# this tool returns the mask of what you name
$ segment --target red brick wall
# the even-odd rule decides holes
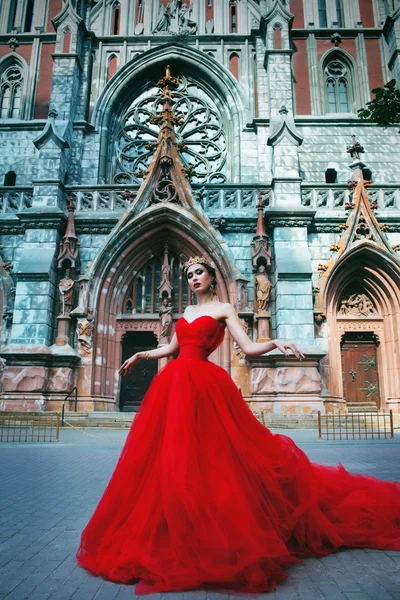
[[[317,50],[318,60],[320,60],[325,53],[329,50],[333,49],[334,47],[332,43],[329,39],[318,39],[317,42]],[[340,49],[347,51],[356,61],[356,54],[355,39],[344,39],[340,45]]]
[[[208,5],[208,0],[203,0],[205,4],[206,10],[206,21],[213,19],[214,17],[213,12],[214,14],[214,10],[213,6],[209,6]],[[213,0],[213,4],[214,6],[214,2],[219,1],[217,0]]]
[[[303,4],[303,0],[291,0],[290,5],[290,11],[294,16],[293,28],[304,28],[304,17]]]
[[[230,66],[230,70],[233,76],[238,80],[239,80],[239,59],[237,54],[233,54],[230,56],[230,60],[229,64]]]
[[[366,46],[366,50],[368,65],[368,73],[369,77],[370,89],[373,89],[377,87],[382,87],[384,83],[383,80],[381,60],[380,44],[378,39],[365,39]]]
[[[375,25],[374,19],[373,10],[372,0],[360,0],[359,4],[360,8],[361,22],[362,20],[363,27],[374,27]]]
[[[36,93],[35,118],[47,118],[48,114],[50,99],[52,79],[53,69],[53,62],[51,54],[55,52],[55,44],[43,44],[41,49],[40,66]]]
[[[27,63],[29,66],[31,57],[32,47],[31,45],[22,45],[17,49],[16,54],[22,57]],[[0,45],[0,58],[2,58],[6,55],[11,54],[11,50],[9,46],[5,44],[6,45]]]
[[[311,114],[310,88],[309,81],[306,40],[295,40],[295,45],[297,49],[293,56],[294,66],[295,88],[296,110],[296,114]]]
[[[47,25],[47,29],[50,33],[54,31],[53,23],[52,25],[51,20],[52,19],[60,13],[62,9],[62,0],[49,0],[48,19]],[[42,2],[46,0],[40,0]]]

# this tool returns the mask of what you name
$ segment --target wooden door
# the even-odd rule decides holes
[[[140,361],[129,375],[121,377],[121,386],[119,407],[121,412],[133,412],[137,411],[152,380],[158,370],[158,359]],[[136,352],[154,349],[157,347],[157,338],[153,332],[129,332],[124,335],[122,354],[122,363]]]
[[[344,393],[344,399],[348,404],[375,408],[380,406],[379,385],[376,350],[376,345],[372,332],[367,332],[357,333],[349,332],[345,334],[341,349],[342,365],[342,370]]]

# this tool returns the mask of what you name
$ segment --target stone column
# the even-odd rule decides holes
[[[299,175],[299,165],[298,148],[304,139],[297,131],[293,117],[293,99],[290,34],[293,17],[286,9],[282,2],[278,0],[264,18],[265,46],[265,64],[269,81],[270,127],[268,145],[272,147],[272,186],[274,199],[273,206],[268,212],[269,226],[274,229],[272,239],[275,260],[274,285],[276,337],[297,341],[301,345],[301,341],[314,339],[312,292],[312,269],[307,237],[307,227],[314,213],[304,209],[301,203],[301,179]],[[275,47],[276,40],[275,31],[276,25],[281,29],[281,48]]]

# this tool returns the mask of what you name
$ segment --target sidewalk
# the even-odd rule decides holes
[[[81,532],[92,513],[111,475],[128,432],[124,430],[92,430],[86,432],[105,439],[97,439],[69,429],[61,429],[60,443],[0,443],[0,600],[92,600],[137,599],[132,586],[121,586],[92,577],[76,566],[75,555]],[[321,559],[306,559],[303,565],[296,565],[288,569],[288,579],[277,587],[277,591],[259,595],[267,600],[400,600],[400,553],[356,549],[343,551]],[[278,432],[291,436],[313,461],[329,464],[340,462],[350,471],[368,474],[384,479],[400,480],[400,431],[396,432],[395,440],[334,442],[318,441],[316,430],[286,430]],[[223,600],[229,597],[220,593],[192,592],[149,595],[148,599]]]

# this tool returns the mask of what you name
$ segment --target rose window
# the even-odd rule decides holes
[[[182,77],[178,88],[173,95],[174,102],[173,111],[175,115],[182,117],[181,124],[175,127],[177,142],[183,142],[183,149],[180,154],[184,167],[189,169],[189,177],[192,183],[224,183],[226,179],[226,137],[222,127],[220,114],[211,98],[195,83]],[[153,156],[160,126],[150,123],[150,117],[162,113],[162,92],[155,86],[136,99],[122,117],[116,137],[116,156],[114,182],[121,184],[140,184]]]

